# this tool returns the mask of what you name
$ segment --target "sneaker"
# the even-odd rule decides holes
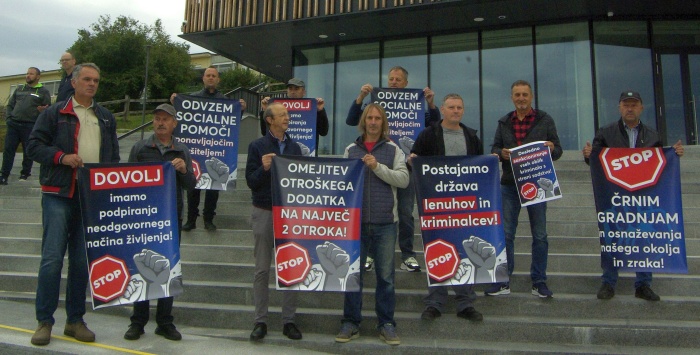
[[[607,300],[613,298],[615,294],[615,289],[610,284],[606,283],[602,283],[602,284],[597,294],[597,298],[603,300]]]
[[[155,330],[155,334],[160,335],[170,340],[178,341],[182,339],[182,335],[181,334],[176,328],[173,324],[168,324],[164,325],[159,325]]]
[[[66,323],[64,330],[64,335],[72,337],[79,341],[84,342],[95,342],[95,333],[88,329],[84,321],[81,321],[73,323]]]
[[[469,307],[457,313],[457,316],[468,320],[474,322],[482,321],[484,316],[473,307]]]
[[[421,319],[424,320],[432,321],[436,318],[441,317],[441,312],[437,309],[434,307],[430,306],[425,309],[421,315]]]
[[[250,335],[250,340],[253,341],[257,341],[261,340],[266,336],[267,332],[267,327],[265,323],[256,323],[253,330]]]
[[[411,272],[420,272],[420,266],[417,262],[417,261],[414,257],[410,257],[405,260],[402,263],[400,267],[403,271],[404,270]]]
[[[38,327],[33,335],[31,339],[31,344],[35,345],[40,346],[48,345],[51,339],[52,324],[45,322],[41,322],[43,323],[39,323]]]
[[[379,338],[390,345],[400,345],[400,340],[397,334],[396,335],[396,330],[395,326],[389,323],[385,323],[381,328]]]
[[[509,285],[509,281],[504,283],[494,283],[488,288],[484,291],[484,295],[488,296],[507,295],[511,293]]]
[[[27,181],[29,176],[32,176],[29,174],[21,174],[19,178],[19,181]]]
[[[144,330],[143,326],[142,326],[138,324],[132,323],[127,330],[124,335],[124,339],[129,340],[137,340],[145,333]]]
[[[540,282],[536,284],[533,284],[532,289],[532,294],[541,298],[553,298],[553,294],[548,288],[545,282]]]
[[[213,224],[213,221],[206,221],[205,219],[204,224],[204,226],[207,231],[216,231],[217,229],[216,225]]]
[[[374,261],[372,257],[368,256],[367,255],[366,261],[364,267],[365,271],[372,271],[374,267]]]
[[[302,334],[299,329],[298,329],[294,323],[285,323],[283,329],[283,335],[287,336],[289,339],[296,340],[302,339]]]
[[[352,323],[348,322],[343,322],[340,329],[339,333],[335,336],[335,341],[339,343],[346,343],[353,339],[359,338],[360,335],[358,326]]]
[[[6,177],[0,177],[0,185],[8,185],[8,181]]]
[[[656,294],[654,292],[648,285],[643,285],[639,287],[637,287],[635,293],[635,297],[643,299],[649,301],[659,301],[660,297]]]

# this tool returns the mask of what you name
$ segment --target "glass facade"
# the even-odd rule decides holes
[[[697,144],[698,117],[695,100],[700,94],[700,45],[700,21],[614,21],[592,22],[581,22],[430,36],[302,50],[295,51],[295,75],[307,81],[310,96],[325,98],[332,129],[327,137],[322,138],[321,149],[337,155],[358,136],[358,131],[345,122],[350,105],[357,97],[363,84],[386,87],[388,70],[398,64],[409,71],[408,88],[431,87],[436,95],[435,104],[440,105],[445,94],[458,93],[464,98],[466,108],[463,123],[479,131],[487,153],[493,141],[497,120],[513,109],[510,93],[511,83],[520,79],[529,81],[533,85],[534,107],[548,112],[555,120],[564,150],[578,150],[594,137],[595,129],[619,120],[618,98],[622,91],[631,90],[639,91],[644,101],[643,122],[658,129],[668,144],[691,137],[690,143]]]

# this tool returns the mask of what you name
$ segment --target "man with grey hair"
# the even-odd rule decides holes
[[[53,315],[58,305],[64,254],[68,250],[68,268],[66,297],[65,301],[67,318],[63,334],[84,342],[95,342],[95,334],[88,329],[84,321],[86,292],[88,280],[85,240],[76,183],[76,169],[87,163],[116,163],[120,160],[116,129],[116,121],[110,112],[96,103],[94,99],[100,80],[100,70],[95,64],[85,63],[75,67],[71,83],[75,91],[74,95],[64,101],[49,107],[40,114],[29,139],[28,152],[30,158],[41,164],[40,179],[42,193],[42,220],[43,228],[41,258],[36,296],[36,318],[39,324],[30,342],[35,345],[46,345],[50,342],[52,326],[55,322]]]

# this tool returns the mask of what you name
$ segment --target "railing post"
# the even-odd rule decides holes
[[[123,112],[124,118],[124,122],[128,122],[130,107],[130,99],[129,95],[125,95],[124,100],[124,107]]]

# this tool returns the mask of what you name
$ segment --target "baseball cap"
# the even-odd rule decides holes
[[[154,114],[158,111],[163,111],[167,113],[172,116],[176,116],[176,111],[172,105],[164,103],[156,107],[153,112]]]
[[[305,87],[305,82],[298,78],[292,78],[287,82],[287,86],[294,86],[301,87]]]
[[[622,102],[623,100],[630,99],[635,99],[641,102],[643,102],[639,93],[635,91],[625,91],[621,93],[619,100],[619,102]]]

